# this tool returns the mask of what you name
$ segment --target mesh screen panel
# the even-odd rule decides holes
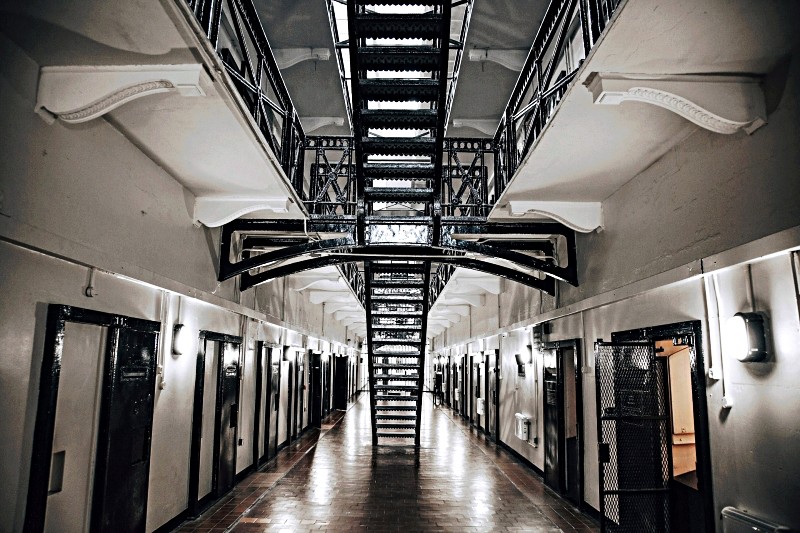
[[[665,364],[657,359],[652,345],[643,343],[597,343],[596,372],[601,446],[605,456],[601,465],[601,525],[604,532],[669,532],[669,512],[668,485],[670,477],[669,450],[669,432],[666,393]]]

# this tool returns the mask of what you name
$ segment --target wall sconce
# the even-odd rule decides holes
[[[532,363],[532,353],[528,353],[524,355],[519,353],[515,354],[515,357],[518,368],[518,376],[523,377],[526,375],[525,365]]]
[[[739,312],[727,320],[725,326],[725,342],[726,352],[741,362],[756,362],[764,360],[767,356],[766,341],[763,317],[757,313],[747,313]]]
[[[172,353],[175,355],[182,355],[185,350],[186,346],[186,341],[187,335],[185,331],[185,326],[181,323],[177,323],[173,326],[172,349]]]

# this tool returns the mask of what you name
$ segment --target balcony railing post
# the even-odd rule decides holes
[[[589,12],[588,0],[580,0],[579,5],[581,30],[584,48],[584,57],[588,57],[592,44],[590,41],[590,26],[588,18]]]

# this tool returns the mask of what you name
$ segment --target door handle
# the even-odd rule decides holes
[[[610,462],[610,444],[601,442],[598,445],[598,454],[600,463],[606,463]]]
[[[232,404],[230,408],[230,419],[229,428],[236,428],[238,424],[238,404]]]

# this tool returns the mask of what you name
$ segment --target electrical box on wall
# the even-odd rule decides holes
[[[528,417],[520,413],[516,413],[515,416],[516,421],[515,428],[515,436],[520,439],[527,442],[529,439],[529,431],[530,421]]]
[[[476,407],[478,415],[482,416],[485,414],[484,403],[484,399],[482,398],[478,398]]]

